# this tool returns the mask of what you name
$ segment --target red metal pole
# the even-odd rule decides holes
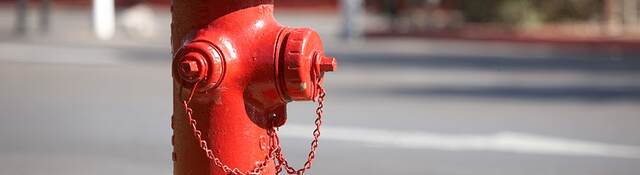
[[[324,56],[322,44],[317,33],[309,29],[288,28],[278,24],[273,16],[273,0],[215,0],[211,1],[189,0],[179,0],[172,3],[172,35],[174,91],[174,114],[172,115],[174,175],[202,175],[247,174],[255,172],[262,174],[275,174],[272,141],[269,132],[273,127],[284,124],[286,117],[286,103],[295,100],[312,100],[317,98],[319,85],[324,72],[333,71],[336,65],[335,59]]]

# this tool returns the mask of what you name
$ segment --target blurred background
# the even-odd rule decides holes
[[[311,174],[542,175],[640,175],[640,18],[639,0],[276,0],[276,17],[285,25],[314,27],[322,36],[329,54],[339,59],[339,70],[326,76],[327,91],[326,116],[317,159]],[[170,61],[170,1],[162,0],[0,0],[0,140],[0,175],[77,174],[172,174],[170,117],[172,112]],[[295,102],[289,109],[289,123],[280,129],[286,154],[299,167],[304,160],[312,134],[314,104]]]

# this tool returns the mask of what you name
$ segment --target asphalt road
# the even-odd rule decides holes
[[[418,174],[441,175],[636,175],[640,173],[640,81],[640,62],[634,54],[585,50],[568,50],[544,45],[402,40],[373,40],[347,44],[328,38],[328,51],[339,58],[338,72],[327,75],[327,91],[326,118],[317,159],[311,174]],[[70,42],[54,38],[44,41],[5,39],[0,41],[0,131],[0,174],[14,175],[155,174],[172,174],[170,135],[171,82],[168,44],[124,44],[116,42]],[[289,124],[281,128],[285,151],[295,165],[300,166],[308,148],[313,120],[313,103],[294,103],[290,108]]]
[[[564,57],[526,58],[419,55],[391,55],[348,53],[334,53],[340,60],[339,71],[327,76],[328,101],[325,132],[313,174],[441,174],[445,175],[484,174],[606,174],[633,175],[640,172],[640,139],[638,135],[640,119],[640,95],[637,60],[624,57],[614,60],[607,58],[568,58]],[[171,80],[167,50],[163,48],[139,48],[135,50],[115,47],[73,46],[25,43],[2,43],[2,57],[0,67],[0,148],[0,174],[171,174],[170,144]],[[291,108],[290,122],[282,130],[287,153],[294,162],[301,162],[305,155],[311,131],[313,103],[296,103]]]

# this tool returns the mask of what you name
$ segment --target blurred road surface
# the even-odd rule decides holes
[[[373,40],[344,43],[335,38],[337,17],[330,14],[310,14],[306,16],[295,13],[282,12],[277,15],[286,24],[303,25],[320,20],[325,26],[313,23],[325,37],[329,52],[339,58],[339,71],[326,76],[328,92],[325,123],[317,159],[311,174],[350,174],[517,175],[636,175],[640,173],[640,61],[635,54],[561,48],[543,45],[409,40]],[[0,125],[0,174],[23,175],[57,174],[72,175],[172,174],[170,135],[171,93],[170,57],[168,35],[144,42],[131,41],[121,38],[106,42],[93,41],[87,28],[59,28],[66,25],[83,25],[83,12],[60,12],[56,18],[70,20],[56,22],[58,36],[15,38],[6,33],[10,27],[2,24],[3,38],[0,42]],[[280,130],[284,138],[284,149],[289,158],[299,167],[306,154],[313,121],[313,103],[295,103],[290,108],[290,122]],[[161,14],[157,17],[160,24],[166,24],[162,30],[168,31],[168,14]],[[2,14],[0,20],[7,21],[8,15]]]

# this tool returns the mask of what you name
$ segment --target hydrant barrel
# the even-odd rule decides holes
[[[321,40],[317,32],[306,28],[290,28],[279,24],[273,16],[273,2],[262,0],[224,0],[206,1],[183,0],[172,2],[172,40],[173,61],[172,65],[174,110],[172,117],[174,175],[212,175],[235,174],[275,174],[274,142],[269,131],[284,124],[286,120],[286,103],[293,101],[317,100],[325,72],[335,71],[337,65],[335,58],[326,56]]]

